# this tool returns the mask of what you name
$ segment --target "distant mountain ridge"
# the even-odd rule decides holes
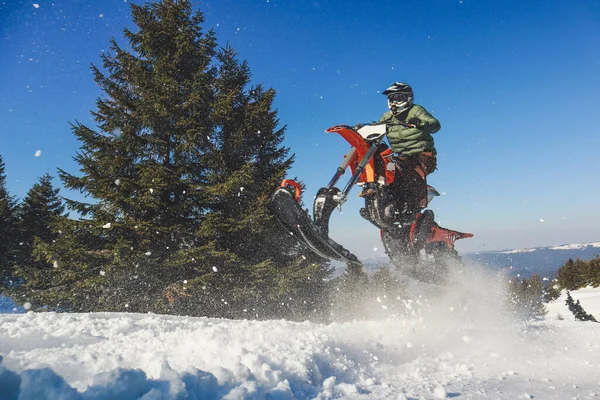
[[[505,270],[509,276],[520,276],[528,279],[534,272],[543,277],[553,278],[558,269],[569,259],[577,259],[588,260],[600,255],[600,242],[579,244],[566,244],[532,248],[510,249],[495,251],[461,254],[462,259],[467,263],[475,263],[496,270]],[[371,272],[389,264],[389,259],[385,257],[375,257],[361,260],[366,270]],[[343,267],[339,270],[343,272]]]
[[[588,260],[600,255],[600,242],[593,242],[581,244],[569,244],[531,248],[526,248],[510,250],[494,251],[475,253],[463,255],[463,259],[467,262],[475,262],[494,269],[505,269],[512,276],[528,277],[535,273],[541,276],[551,278],[562,265],[570,259],[574,259],[579,258],[583,260]]]
[[[592,242],[594,243],[578,244],[568,244],[555,246],[551,246],[531,248],[517,249],[513,250],[493,251],[488,253],[512,254],[519,253],[528,253],[546,249],[549,250],[561,250],[559,251],[568,250],[585,250],[589,248],[600,248],[600,242]]]

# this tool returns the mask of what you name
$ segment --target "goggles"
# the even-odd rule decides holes
[[[410,99],[410,95],[406,93],[392,93],[387,96],[388,100],[392,101],[393,102],[404,102],[409,100]]]

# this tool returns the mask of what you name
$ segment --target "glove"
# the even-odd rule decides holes
[[[409,125],[410,124],[413,125],[417,128],[419,128],[419,129],[423,127],[423,123],[419,118],[413,117],[407,121]]]

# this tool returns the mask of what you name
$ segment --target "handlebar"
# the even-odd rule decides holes
[[[396,123],[374,122],[362,124],[363,123],[356,124],[352,129],[357,130],[365,126],[371,126],[383,124],[391,126],[403,126],[409,128],[416,128],[417,126],[413,124],[411,124],[404,122],[400,121]]]

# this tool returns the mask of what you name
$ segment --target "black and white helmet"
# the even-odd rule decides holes
[[[389,109],[395,114],[399,114],[412,106],[414,97],[413,90],[410,85],[400,82],[395,82],[382,93],[387,96],[388,104]]]

